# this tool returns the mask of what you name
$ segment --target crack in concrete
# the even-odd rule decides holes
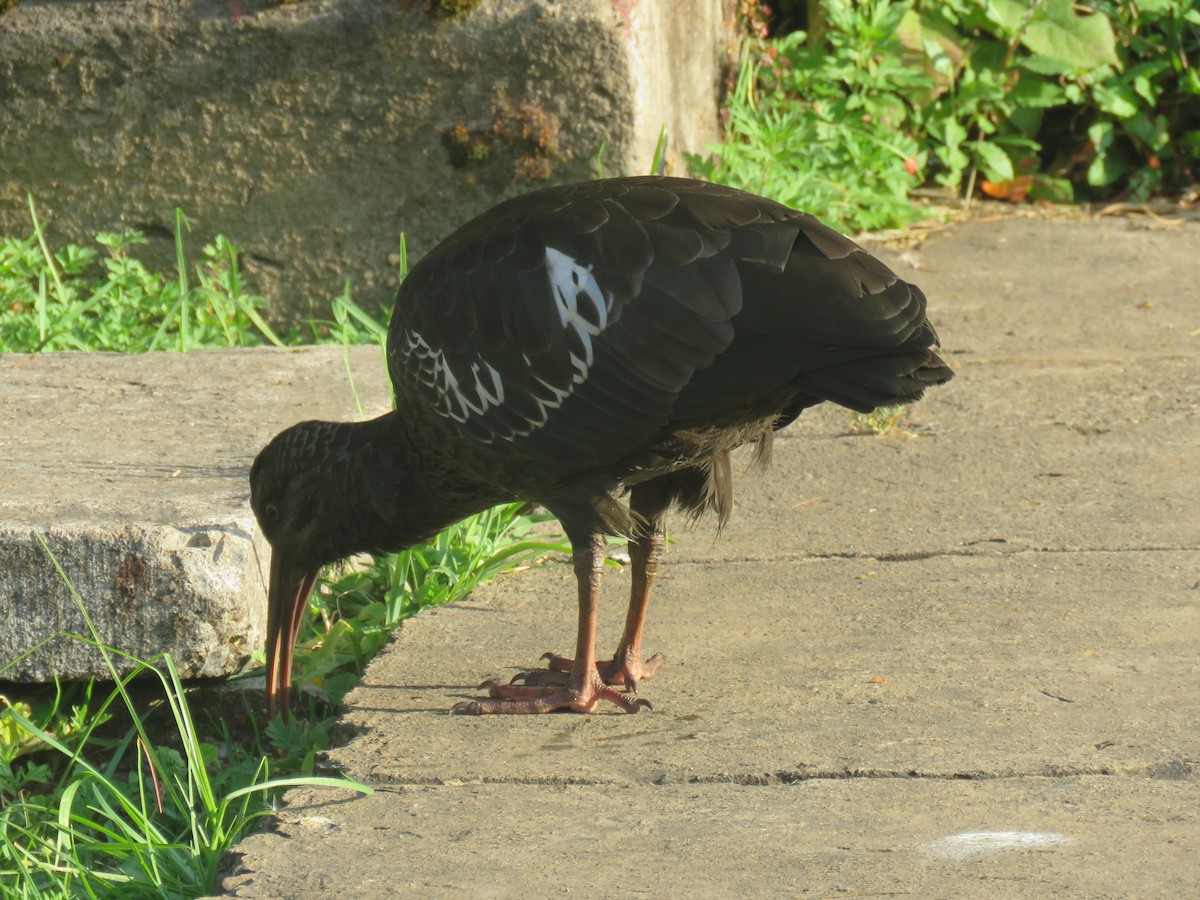
[[[1107,766],[1097,767],[1051,767],[1038,771],[1024,771],[1010,770],[993,772],[978,770],[940,772],[936,771],[879,769],[808,770],[804,769],[786,770],[770,773],[719,774],[704,776],[693,776],[686,781],[690,784],[731,784],[749,786],[786,785],[818,780],[842,780],[885,779],[947,781],[976,781],[1033,778],[1063,778],[1146,774],[1144,770],[1123,772]]]
[[[1031,779],[1063,779],[1087,777],[1117,777],[1183,781],[1200,781],[1200,768],[1186,761],[1175,760],[1135,768],[1052,766],[1030,771],[1008,770],[997,771],[977,770],[931,771],[916,769],[884,769],[862,768],[831,769],[803,768],[766,772],[697,774],[684,776],[664,773],[649,781],[633,782],[657,786],[690,785],[783,786],[811,781],[868,780],[959,781],[981,781]],[[380,791],[398,790],[405,787],[441,786],[516,785],[543,787],[583,786],[588,787],[629,787],[631,782],[602,778],[530,775],[524,776],[401,777],[388,775],[383,780],[364,779]]]
[[[1200,362],[1200,356],[1195,356],[1185,353],[1149,353],[1131,354],[1127,357],[1119,358],[1074,356],[1048,357],[987,357],[965,358],[960,351],[956,351],[956,360],[965,365],[976,366],[1009,366],[1039,368],[1077,368],[1085,370],[1103,366],[1118,366],[1124,368],[1135,362],[1140,363],[1158,363],[1169,362],[1187,364]]]
[[[816,780],[891,779],[946,781],[976,781],[1014,779],[1056,779],[1086,777],[1130,777],[1163,780],[1200,780],[1200,768],[1185,760],[1171,761],[1130,768],[1118,768],[1110,766],[1047,766],[1039,770],[1022,771],[1016,770],[989,771],[983,770],[939,771],[857,768],[835,769],[800,768],[769,773],[724,773],[690,776],[686,782],[691,784],[784,785]]]
[[[1002,540],[983,540],[959,547],[930,550],[911,550],[874,553],[856,550],[781,554],[756,556],[746,555],[723,557],[697,557],[670,560],[672,566],[707,565],[726,563],[767,563],[817,560],[859,559],[881,562],[907,562],[952,557],[1008,556],[1028,553],[1039,554],[1146,553],[1200,552],[1200,546],[1172,546],[1158,545],[1119,547],[1060,547],[1025,545],[1014,545]],[[975,548],[988,544],[1009,549],[980,550]]]

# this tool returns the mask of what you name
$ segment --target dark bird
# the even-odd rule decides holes
[[[526,684],[492,684],[489,699],[458,704],[463,713],[538,713],[558,709],[591,712],[604,699],[631,713],[648,704],[629,695],[663,660],[642,657],[642,634],[670,506],[696,517],[711,508],[723,524],[733,508],[729,451],[751,442],[765,462],[774,432],[823,400],[861,411],[912,401],[953,374],[940,358],[924,295],[850,240],[810,216],[761,197],[706,182],[666,177],[632,177],[548,188],[502,203],[457,230],[415,266],[399,292],[386,347],[396,411],[363,423],[302,422],[277,435],[258,456],[250,474],[253,510],[273,549],[269,593],[267,686],[270,709],[280,698],[286,717],[294,644],[314,581],[321,566],[359,552],[392,552],[414,545],[462,518],[508,500],[536,501],[557,517],[571,542],[580,608],[574,659],[549,655],[549,670],[526,673]],[[596,660],[597,603],[607,534],[628,537],[633,589],[623,636],[611,660]]]

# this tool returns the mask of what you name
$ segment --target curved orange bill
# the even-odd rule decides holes
[[[320,570],[306,571],[291,566],[284,555],[273,548],[268,601],[266,686],[267,690],[268,717],[273,719],[278,703],[284,722],[288,721],[292,665],[295,645],[309,597]]]

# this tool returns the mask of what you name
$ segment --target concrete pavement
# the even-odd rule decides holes
[[[405,626],[347,699],[351,741],[331,754],[334,763],[378,789],[365,799],[327,790],[291,792],[274,830],[244,840],[222,888],[237,898],[613,895],[700,896],[1140,897],[1193,895],[1200,882],[1200,369],[1200,227],[1149,228],[1150,220],[1028,220],[967,223],[931,237],[919,250],[886,256],[901,275],[922,285],[958,378],[914,408],[896,436],[856,436],[841,409],[813,410],[780,437],[769,473],[741,477],[734,520],[718,540],[705,522],[695,531],[675,531],[651,613],[646,649],[667,654],[667,665],[642,687],[652,713],[469,718],[444,714],[482,680],[530,666],[545,650],[568,651],[574,639],[574,590],[569,566],[554,562],[497,580],[455,606],[420,615]],[[607,576],[601,653],[615,646],[630,576],[615,569]]]

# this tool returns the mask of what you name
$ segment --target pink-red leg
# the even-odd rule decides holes
[[[660,652],[647,659],[642,658],[641,644],[649,603],[665,543],[662,510],[654,510],[654,517],[646,516],[646,525],[637,531],[628,544],[632,572],[630,601],[623,633],[613,659],[597,662],[598,673],[605,684],[636,692],[639,681],[654,674],[666,659]],[[547,661],[547,669],[519,673],[512,681],[523,680],[527,686],[565,684],[565,674],[573,669],[574,660],[548,652],[541,657]],[[630,502],[634,511],[642,513],[637,504],[638,497],[636,490]]]
[[[492,699],[459,702],[450,711],[473,715],[496,714],[539,714],[561,709],[586,713],[593,712],[601,700],[612,702],[627,712],[637,712],[649,703],[644,700],[632,700],[602,680],[596,666],[595,642],[602,571],[605,555],[605,541],[601,535],[591,535],[584,541],[573,541],[573,563],[578,584],[579,614],[575,658],[568,671],[565,686],[508,685],[491,683],[489,693]]]
[[[632,572],[630,602],[623,632],[613,659],[600,666],[600,673],[605,682],[611,685],[622,685],[636,693],[639,680],[654,675],[666,658],[659,652],[643,661],[641,646],[650,597],[656,578],[660,559],[666,541],[660,518],[645,534],[640,533],[628,542]]]

